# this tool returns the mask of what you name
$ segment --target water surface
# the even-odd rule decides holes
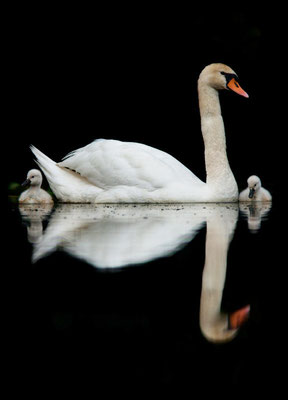
[[[244,379],[250,384],[257,384],[269,374],[271,349],[274,343],[272,337],[271,298],[274,288],[270,273],[273,249],[273,208],[266,205],[253,206],[225,203],[221,204],[108,205],[59,204],[52,208],[31,205],[21,206],[9,205],[11,237],[9,243],[13,293],[10,303],[13,307],[17,355],[24,367],[26,359],[32,360],[32,373],[45,381],[60,382],[70,385],[81,376],[89,382],[117,382],[129,386],[133,382],[139,385],[157,384],[161,386],[180,385],[190,387],[192,383],[238,384]],[[245,318],[238,320],[239,326],[231,326],[232,317],[237,310],[245,310]]]

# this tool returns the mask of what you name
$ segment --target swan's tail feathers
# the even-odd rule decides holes
[[[67,172],[66,172],[61,168],[57,165],[57,163],[52,160],[34,146],[31,145],[30,148],[33,153],[36,157],[35,161],[43,172],[47,179],[51,189],[58,200],[64,200],[63,194],[65,194],[65,190],[67,185],[65,185]],[[64,187],[62,186],[64,181]],[[69,184],[68,187],[69,189]]]
[[[35,161],[37,164],[41,169],[45,175],[50,184],[52,180],[53,182],[53,178],[55,174],[55,170],[57,167],[56,163],[39,150],[34,146],[32,145],[31,144],[30,148],[33,153],[36,157]]]
[[[55,162],[48,157],[35,147],[31,145],[30,148],[36,158],[36,162],[46,177],[49,183],[51,189],[59,201],[68,202],[90,202],[95,201],[95,197],[103,190],[91,185],[86,178],[75,172]]]

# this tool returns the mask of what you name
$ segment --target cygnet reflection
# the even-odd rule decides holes
[[[240,209],[241,213],[247,217],[248,229],[253,233],[257,233],[261,227],[261,222],[267,217],[272,206],[272,202],[264,202],[258,201],[260,202],[243,203],[239,203],[240,205]]]
[[[41,240],[43,233],[43,223],[49,216],[53,208],[53,203],[41,204],[19,203],[19,209],[22,219],[27,226],[27,237],[29,242],[33,244],[37,243]]]

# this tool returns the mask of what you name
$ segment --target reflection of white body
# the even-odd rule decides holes
[[[56,163],[33,146],[31,148],[39,165],[45,174],[54,193],[59,201],[65,202],[94,203],[150,203],[203,202],[238,201],[238,188],[229,164],[226,152],[226,144],[224,124],[222,118],[218,90],[229,89],[243,96],[248,97],[235,80],[237,76],[232,69],[223,64],[212,64],[203,69],[199,77],[198,84],[199,103],[201,118],[201,126],[205,149],[205,160],[207,176],[206,184],[197,178],[193,173],[171,155],[152,147],[140,143],[122,142],[115,140],[97,140],[69,154],[60,163]]]
[[[250,202],[259,201],[268,202],[272,201],[272,197],[269,191],[262,187],[260,178],[255,175],[253,175],[248,178],[247,183],[248,183],[248,187],[240,193],[239,197],[239,201],[243,202],[246,201]]]
[[[202,206],[196,206],[192,208],[188,206],[146,205],[84,205],[62,204],[57,207],[51,218],[42,240],[35,248],[33,257],[34,261],[58,249],[62,249],[72,255],[80,258],[98,268],[118,268],[123,266],[148,262],[156,258],[166,256],[176,251],[184,244],[190,241],[204,222]]]
[[[34,248],[33,259],[36,261],[58,249],[64,250],[71,255],[82,259],[98,268],[113,269],[148,262],[156,258],[171,255],[193,239],[195,235],[202,226],[207,222],[206,249],[205,265],[203,273],[200,312],[200,325],[202,333],[210,341],[222,342],[233,339],[241,323],[234,323],[233,329],[229,329],[228,320],[232,317],[221,312],[221,302],[225,283],[228,247],[233,235],[238,217],[238,204],[226,204],[154,205],[61,205],[56,208],[43,235]],[[232,314],[242,318],[247,315],[248,308]]]

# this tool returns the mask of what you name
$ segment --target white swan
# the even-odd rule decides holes
[[[21,193],[19,200],[18,198],[19,203],[28,203],[32,204],[36,203],[41,204],[50,204],[54,202],[51,195],[41,188],[42,182],[42,175],[40,171],[36,169],[33,169],[28,172],[26,180],[22,184],[22,186],[30,185],[28,189]]]
[[[260,178],[255,175],[253,175],[248,178],[247,183],[248,183],[248,187],[240,193],[239,197],[239,201],[271,201],[272,197],[269,191],[262,187]]]
[[[145,202],[221,202],[238,201],[238,188],[227,159],[225,133],[219,100],[218,91],[222,89],[229,89],[247,98],[247,93],[239,86],[235,72],[229,67],[221,63],[208,65],[200,74],[198,84],[199,103],[201,118],[201,125],[205,148],[205,158],[207,178],[205,183],[200,180],[186,167],[170,155],[162,151],[140,143],[123,142],[115,140],[97,140],[67,155],[61,163],[55,163],[32,145],[31,150],[37,158],[37,162],[45,174],[54,193],[61,202],[94,202],[98,203]]]

